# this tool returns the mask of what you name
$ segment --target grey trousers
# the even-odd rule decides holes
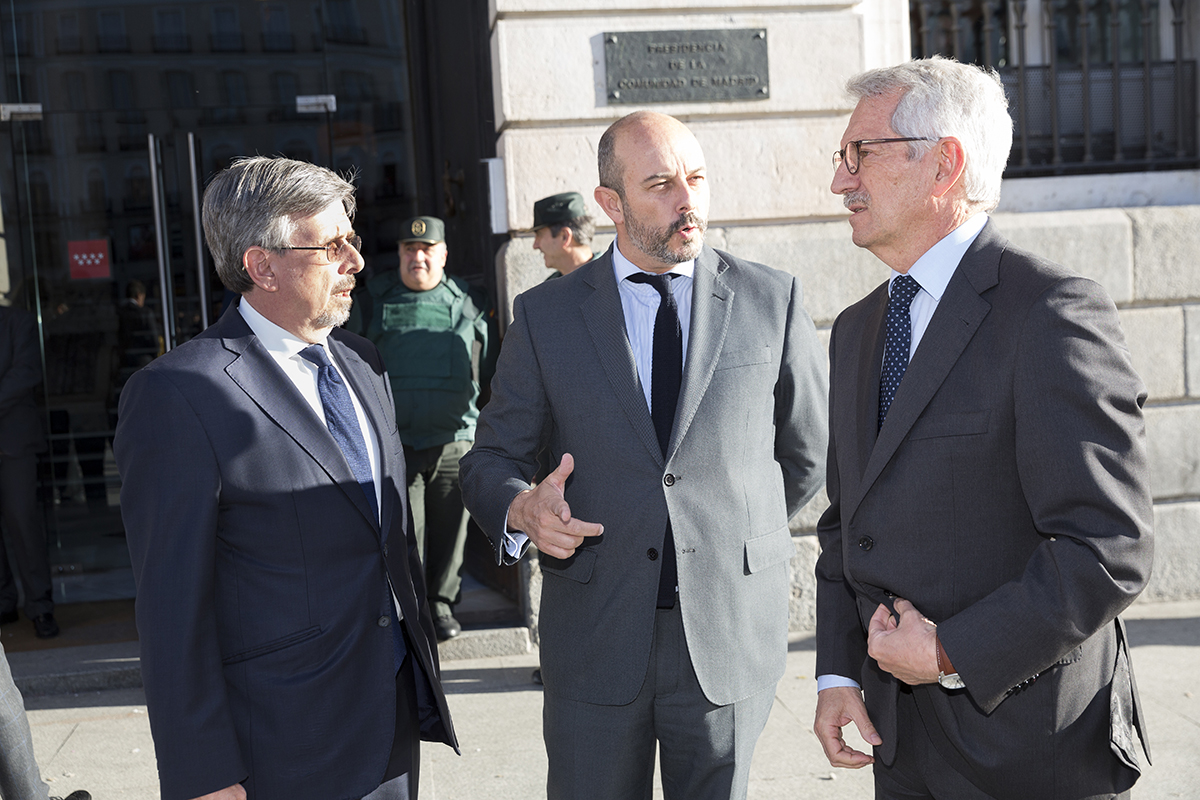
[[[34,754],[31,733],[21,695],[14,682],[2,645],[0,645],[0,797],[24,800],[46,800],[50,788],[41,779],[40,773]]]
[[[549,764],[547,791],[549,800],[646,800],[652,798],[656,743],[665,800],[741,800],[746,797],[751,759],[757,741],[765,726],[774,700],[774,686],[725,707],[712,704],[701,691],[687,648],[678,604],[672,609],[657,610],[655,634],[646,680],[636,700],[625,706],[603,706],[556,697],[548,684],[544,702],[544,736]]]

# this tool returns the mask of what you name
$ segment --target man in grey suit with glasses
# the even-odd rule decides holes
[[[704,152],[686,126],[662,114],[641,111],[616,121],[600,139],[597,201],[617,227],[617,242],[603,257],[519,296],[473,449],[461,462],[466,505],[493,542],[501,563],[513,563],[531,541],[539,548],[543,582],[539,620],[549,798],[650,798],[657,745],[665,798],[724,799],[745,797],[750,760],[785,667],[791,542],[788,520],[818,489],[826,440],[825,361],[796,278],[703,246],[709,194]],[[556,469],[536,487],[530,486],[545,446]]]

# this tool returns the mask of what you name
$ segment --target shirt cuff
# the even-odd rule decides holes
[[[818,692],[829,688],[846,687],[861,688],[859,683],[851,679],[842,676],[829,674],[818,676],[817,680],[818,688]]]
[[[529,538],[525,533],[517,531],[508,531],[508,513],[506,512],[503,529],[503,546],[506,556],[514,563],[522,557],[530,542]]]

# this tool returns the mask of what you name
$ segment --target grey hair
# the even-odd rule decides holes
[[[1012,145],[1013,127],[1003,86],[996,71],[936,56],[868,71],[851,78],[846,89],[857,100],[903,92],[891,120],[891,127],[900,137],[920,137],[936,140],[950,135],[959,139],[967,153],[963,177],[967,201],[989,211],[999,204],[1002,176]],[[909,159],[918,158],[933,146],[933,142],[910,142]]]
[[[548,226],[552,238],[557,238],[563,229],[567,228],[571,231],[574,244],[581,246],[589,246],[594,234],[594,221],[590,216],[584,215],[559,223],[553,223]]]
[[[202,215],[205,237],[221,281],[230,291],[245,293],[255,286],[243,267],[243,256],[250,247],[259,246],[271,251],[290,247],[296,220],[319,213],[335,202],[341,202],[349,218],[353,219],[356,208],[353,184],[332,171],[314,164],[278,157],[255,156],[237,159],[225,170],[213,177],[204,194]]]

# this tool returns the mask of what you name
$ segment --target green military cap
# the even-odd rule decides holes
[[[433,244],[444,242],[445,238],[444,222],[438,218],[430,216],[419,216],[406,221],[403,226],[400,243],[415,241]]]
[[[536,230],[554,224],[563,223],[575,218],[587,216],[587,212],[582,195],[577,192],[566,192],[553,195],[537,201],[534,205],[534,220],[532,230]]]

